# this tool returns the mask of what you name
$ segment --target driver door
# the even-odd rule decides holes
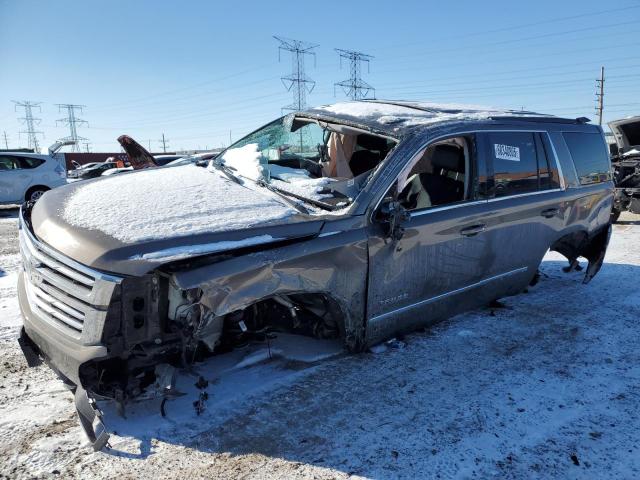
[[[399,332],[412,330],[417,327],[477,306],[488,300],[490,295],[478,291],[496,275],[496,247],[490,234],[484,230],[489,209],[485,191],[487,175],[482,148],[478,148],[475,134],[457,137],[466,143],[464,166],[464,196],[451,203],[437,204],[421,201],[419,205],[405,204],[411,216],[402,223],[403,233],[397,241],[390,237],[387,223],[374,220],[371,225],[369,239],[369,271],[367,333],[367,343],[375,343]],[[409,161],[405,177],[419,170],[425,154],[424,148]],[[440,172],[452,178],[460,179],[460,172],[447,172],[442,168]],[[397,196],[397,179],[388,192],[388,197]],[[442,183],[456,185],[448,180],[442,179]]]

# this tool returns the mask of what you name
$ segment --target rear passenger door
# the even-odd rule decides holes
[[[556,232],[562,230],[565,206],[558,168],[553,149],[546,132],[526,131],[494,131],[483,134],[486,155],[488,159],[489,177],[488,194],[490,207],[487,228],[498,248],[497,267],[500,271],[526,270],[527,274],[519,277],[525,281],[519,284],[513,283],[510,293],[516,293],[526,286],[526,278],[532,278],[547,250],[556,237]]]

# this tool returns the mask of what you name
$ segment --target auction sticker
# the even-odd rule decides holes
[[[507,145],[499,144],[494,144],[495,156],[498,159],[513,161],[520,161],[520,151],[519,147]]]

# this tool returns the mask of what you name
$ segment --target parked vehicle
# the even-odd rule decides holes
[[[66,184],[66,171],[64,167],[64,154],[57,153],[62,146],[70,144],[66,143],[56,143],[50,147],[48,154],[39,154],[23,152],[0,152],[0,204],[19,204],[27,200],[36,201],[48,190]]]
[[[613,149],[611,159],[614,172],[613,176],[616,188],[612,217],[613,222],[617,221],[623,211],[629,211],[636,214],[640,214],[640,116],[617,120],[610,122],[609,126],[613,132],[616,144]]]
[[[69,177],[81,180],[84,180],[101,176],[104,173],[109,170],[117,168],[117,163],[113,161],[106,161],[104,162],[95,162],[85,165],[80,168],[73,170],[69,173]]]
[[[58,189],[36,204],[26,203],[20,212],[20,240],[24,261],[18,291],[24,322],[22,345],[33,345],[74,388],[82,425],[97,449],[103,447],[108,437],[89,401],[93,394],[125,402],[155,382],[158,364],[180,367],[201,355],[216,355],[281,332],[316,338],[341,338],[349,350],[359,351],[398,334],[523,291],[536,277],[540,262],[549,248],[567,257],[570,269],[580,269],[578,257],[587,258],[584,282],[590,281],[602,266],[611,228],[609,220],[613,199],[610,164],[601,128],[580,119],[565,119],[528,112],[498,111],[379,100],[342,103],[295,113],[272,122],[239,141],[211,161],[177,167],[148,169]]]

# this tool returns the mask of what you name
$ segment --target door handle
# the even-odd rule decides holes
[[[557,208],[548,208],[550,209],[546,209],[541,212],[541,216],[545,217],[546,218],[551,218],[559,214],[559,209]]]
[[[479,225],[474,225],[460,230],[461,235],[469,237],[474,236],[482,232],[486,229],[486,225],[484,224],[477,224]]]

